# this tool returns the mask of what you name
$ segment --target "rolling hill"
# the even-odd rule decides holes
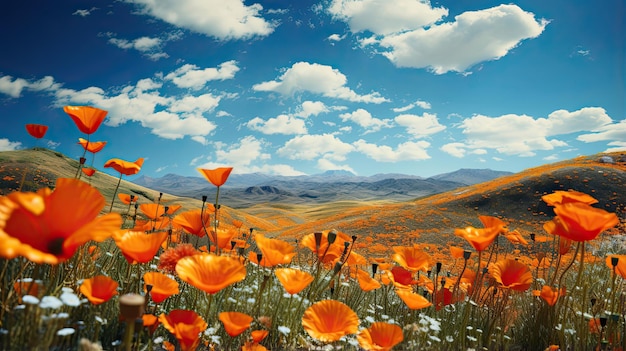
[[[235,181],[246,187],[225,187],[221,193],[220,202],[223,206],[221,222],[228,224],[234,219],[242,220],[245,226],[266,234],[294,242],[304,234],[333,228],[357,237],[355,247],[372,255],[387,255],[392,245],[411,245],[416,243],[445,255],[445,248],[450,243],[465,245],[453,235],[454,229],[470,225],[479,225],[478,215],[490,215],[500,217],[528,237],[530,233],[542,234],[542,224],[553,216],[551,209],[542,202],[541,196],[557,190],[576,190],[590,194],[600,201],[597,206],[619,214],[623,221],[626,216],[626,152],[585,156],[549,164],[470,185],[460,184],[459,177],[465,170],[431,178],[374,177],[368,180],[355,178],[348,174],[318,175],[312,178],[270,180],[265,176],[256,175],[258,183],[241,179]],[[78,162],[51,150],[37,149],[0,152],[0,195],[8,194],[19,186],[25,170],[24,190],[33,190],[42,186],[53,186],[56,177],[75,177]],[[163,191],[161,203],[182,205],[182,211],[201,207],[200,195],[208,183],[200,178],[205,184],[198,184],[193,197],[176,195]],[[153,188],[144,177],[144,186],[122,180],[119,191],[139,196],[140,202],[151,202],[158,198],[161,190]],[[97,173],[88,180],[110,201],[118,178],[102,173]],[[169,190],[186,184],[193,188],[194,183],[173,177],[163,177],[170,182]],[[239,197],[248,199],[234,203],[247,205],[236,209],[230,201]],[[129,209],[116,201],[115,211],[124,212]],[[624,232],[623,224],[616,230]]]

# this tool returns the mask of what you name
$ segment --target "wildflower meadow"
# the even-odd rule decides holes
[[[619,215],[599,207],[593,195],[567,188],[543,195],[541,199],[555,214],[543,223],[543,232],[528,234],[511,227],[505,216],[477,215],[477,225],[454,228],[454,234],[465,244],[446,247],[446,257],[435,257],[416,241],[410,245],[389,247],[387,256],[373,256],[359,250],[357,236],[327,227],[295,235],[295,242],[257,232],[253,224],[221,215],[229,204],[220,202],[220,193],[233,168],[201,169],[197,170],[216,190],[215,198],[199,195],[201,206],[192,210],[164,200],[162,194],[154,194],[152,201],[119,191],[123,177],[140,173],[144,160],[110,159],[103,164],[119,173],[114,191],[93,187],[89,180],[97,171],[91,160],[107,143],[91,140],[108,112],[91,106],[66,106],[64,110],[81,132],[79,143],[85,151],[71,177],[57,178],[51,187],[24,187],[27,172],[38,171],[24,168],[18,189],[0,197],[0,350],[491,350],[626,350],[626,257],[612,243],[625,232]],[[48,126],[28,124],[25,130],[36,139],[44,137]]]

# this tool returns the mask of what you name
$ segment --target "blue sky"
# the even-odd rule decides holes
[[[62,109],[66,105],[90,105],[109,111],[106,121],[90,140],[109,142],[95,157],[94,166],[99,169],[109,158],[146,159],[140,174],[157,177],[170,173],[198,176],[197,167],[234,166],[234,173],[314,174],[342,168],[364,176],[380,173],[400,173],[428,176],[464,168],[486,168],[516,172],[531,167],[583,155],[626,149],[625,26],[623,1],[520,1],[505,3],[484,0],[431,2],[412,0],[277,0],[255,1],[227,0],[197,0],[43,1],[25,0],[6,3],[0,13],[0,151],[45,146],[77,159],[83,152],[77,141],[82,135]],[[25,123],[39,123],[51,126],[45,138],[37,141],[25,133]]]

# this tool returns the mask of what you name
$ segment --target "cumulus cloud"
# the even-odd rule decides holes
[[[322,113],[326,113],[330,111],[329,107],[326,106],[323,102],[317,101],[305,101],[301,104],[300,111],[295,115],[305,118],[311,116],[316,116]]]
[[[243,0],[162,0],[158,1],[148,0],[125,0],[128,2],[138,5],[141,13],[158,19],[178,27],[186,29],[221,40],[244,39],[267,36],[273,32],[276,24],[266,20],[259,14],[264,8],[259,4],[245,5]]]
[[[21,142],[13,142],[6,138],[0,138],[0,151],[12,151],[20,149],[22,145]]]
[[[317,168],[323,171],[334,170],[343,170],[351,172],[355,174],[357,174],[356,173],[353,168],[347,165],[340,165],[326,158],[320,158],[317,162]]]
[[[626,139],[626,120],[623,120],[618,123],[612,124],[604,124],[592,130],[592,132],[590,133],[581,134],[577,139],[584,142],[610,141],[614,141],[616,143],[621,143],[623,144]],[[611,145],[612,143],[608,144]]]
[[[89,9],[78,9],[71,15],[75,15],[83,17],[89,16],[92,12],[98,9],[97,7],[93,7]]]
[[[186,64],[165,76],[165,79],[173,82],[177,87],[198,90],[204,87],[209,81],[218,80],[225,80],[234,78],[235,74],[241,69],[237,65],[236,61],[231,60],[221,64],[216,68],[212,67],[206,68],[201,68],[192,64]]]
[[[426,137],[444,130],[447,127],[439,123],[436,114],[424,113],[422,116],[410,114],[404,114],[396,116],[394,120],[397,124],[406,128],[407,132],[416,138],[421,138]]]
[[[307,135],[297,136],[286,142],[284,146],[278,149],[277,154],[290,159],[311,160],[321,157],[331,161],[345,161],[346,155],[354,150],[353,146],[342,141],[332,134],[320,134],[318,135]]]
[[[457,142],[444,145],[441,149],[454,157],[463,157],[468,150],[491,149],[507,155],[534,156],[538,150],[551,150],[569,145],[556,137],[587,131],[595,132],[578,136],[579,140],[587,142],[603,140],[623,140],[626,136],[626,123],[622,122],[614,125],[604,109],[595,107],[587,107],[576,111],[557,110],[549,114],[547,118],[535,118],[525,115],[509,114],[497,117],[492,117],[481,115],[476,115],[462,121],[459,127],[466,138],[464,142]]]
[[[346,100],[354,102],[372,103],[376,104],[389,101],[377,92],[363,95],[358,94],[346,86],[347,82],[347,77],[338,70],[326,65],[304,62],[297,62],[284,72],[277,80],[262,82],[253,86],[253,89],[257,91],[276,92],[285,95],[291,96],[300,92],[307,92],[321,95],[326,97]]]
[[[412,109],[417,106],[423,109],[431,109],[431,104],[425,101],[419,100],[418,100],[413,103],[408,104],[408,105],[396,108],[392,108],[393,113],[394,112],[399,113],[405,112]]]
[[[21,78],[15,78],[8,76],[0,76],[0,93],[8,95],[13,98],[17,98],[20,97],[23,91],[27,90],[36,92],[41,91],[53,91],[60,88],[60,84],[55,82],[53,77],[47,76],[38,80],[28,80]]]
[[[500,59],[516,47],[524,40],[539,37],[549,22],[544,19],[536,20],[534,14],[523,10],[515,4],[504,4],[491,8],[475,11],[468,11],[455,16],[454,21],[442,21],[449,11],[442,7],[432,7],[429,1],[397,0],[333,0],[327,9],[335,18],[345,22],[353,33],[375,33],[371,36],[356,38],[362,47],[373,46],[397,67],[426,68],[437,74],[443,74],[450,71],[465,72],[473,66],[481,62]]]
[[[522,40],[534,38],[540,35],[548,24],[546,20],[535,20],[534,14],[524,11],[516,5],[501,5],[492,8],[478,11],[469,11],[456,16],[455,21],[432,26],[426,29],[420,29],[386,36],[379,41],[381,46],[389,50],[382,54],[398,67],[427,68],[437,74],[442,74],[450,71],[463,72],[480,62],[499,59],[520,44]]]
[[[307,134],[307,129],[304,120],[291,115],[286,115],[284,114],[264,121],[261,117],[256,117],[247,122],[246,126],[251,129],[267,134],[284,134],[288,135],[297,134]]]
[[[355,33],[359,32],[368,31],[378,34],[387,34],[416,29],[433,24],[448,14],[448,10],[441,7],[433,8],[428,1],[402,0],[333,0],[328,8],[328,12],[335,18],[343,21],[347,23],[351,31]]]
[[[425,141],[409,142],[401,143],[394,150],[392,147],[385,145],[378,145],[366,142],[366,141],[362,139],[353,143],[355,150],[378,162],[390,162],[409,161],[430,159],[426,149],[430,147],[430,143]]]
[[[391,127],[392,121],[388,119],[382,119],[374,118],[369,112],[364,109],[358,109],[353,112],[341,114],[339,116],[344,122],[351,121],[355,123],[363,128],[368,132],[375,132],[379,130],[384,127]]]

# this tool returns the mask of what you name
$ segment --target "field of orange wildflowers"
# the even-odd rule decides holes
[[[409,244],[390,247],[387,255],[372,256],[364,247],[383,245],[385,235],[409,224],[392,224],[375,239],[359,237],[330,228],[317,228],[308,233],[291,234],[295,243],[256,232],[253,224],[222,215],[226,204],[219,203],[220,188],[226,183],[233,168],[199,169],[200,174],[218,189],[214,200],[203,196],[200,208],[186,210],[157,196],[151,201],[118,191],[123,176],[139,173],[144,160],[110,159],[104,164],[120,174],[110,199],[88,182],[97,170],[86,162],[87,151],[93,156],[107,144],[89,140],[106,116],[106,111],[86,106],[65,106],[64,110],[87,137],[78,140],[85,152],[78,163],[73,177],[59,178],[49,187],[23,189],[25,173],[38,171],[25,169],[18,189],[0,197],[0,304],[0,349],[5,350],[283,350],[622,350],[626,349],[626,291],[626,255],[622,255],[623,226],[617,214],[595,206],[598,201],[589,194],[569,189],[557,190],[540,198],[556,214],[543,223],[543,234],[527,233],[513,228],[500,217],[476,214],[480,225],[454,228],[454,235],[465,244],[445,247],[445,255],[432,255],[416,231]],[[43,138],[48,127],[30,124],[25,127],[34,138]],[[427,215],[438,216],[448,209],[438,208]]]

